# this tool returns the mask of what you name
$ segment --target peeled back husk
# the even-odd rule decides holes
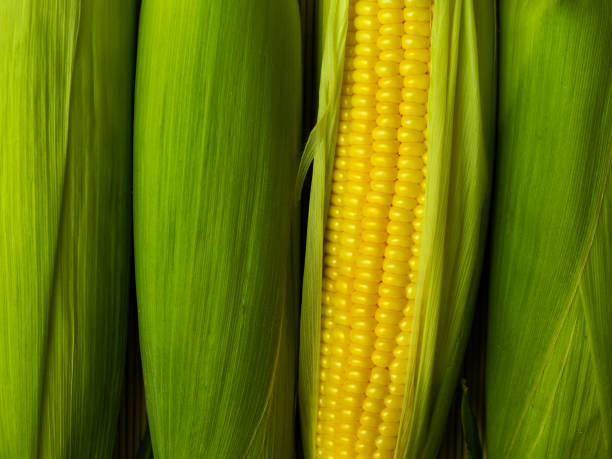
[[[431,73],[427,123],[428,143],[425,212],[415,307],[415,332],[412,339],[410,361],[395,457],[435,457],[440,447],[452,398],[457,390],[458,378],[470,329],[486,234],[494,136],[496,51],[495,6],[489,1],[434,2],[431,42]],[[301,420],[305,453],[308,458],[315,457],[319,382],[324,229],[330,199],[348,19],[349,1],[323,1],[319,17],[320,81],[318,122],[311,134],[300,169],[303,178],[312,163],[312,175],[301,318],[300,372],[299,383]]]

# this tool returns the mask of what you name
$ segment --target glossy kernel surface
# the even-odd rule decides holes
[[[431,25],[433,8],[432,0],[351,0],[350,4],[349,23],[332,191],[325,235],[320,374],[320,392],[316,442],[318,457],[393,457],[402,409],[411,409],[403,404],[411,344],[424,208],[427,159],[427,103],[429,86]]]

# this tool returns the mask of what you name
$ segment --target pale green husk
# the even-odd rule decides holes
[[[489,456],[493,458],[551,457],[594,458],[612,457],[612,231],[612,5],[609,1],[579,0],[573,2],[545,0],[527,2],[511,0],[500,3],[500,103],[498,127],[498,156],[494,208],[487,381],[487,424]]]
[[[416,308],[419,324],[413,340],[419,352],[411,356],[412,378],[408,381],[405,403],[412,408],[403,411],[395,457],[436,457],[446,424],[449,405],[457,387],[457,382],[470,327],[486,232],[493,144],[495,107],[495,10],[493,2],[481,0],[461,0],[454,2],[435,2],[433,15],[431,84],[428,121],[429,145],[425,215]],[[302,172],[313,162],[301,319],[300,376],[300,403],[302,428],[306,458],[314,457],[318,394],[323,236],[327,205],[329,200],[343,62],[348,2],[323,2],[320,27],[322,56],[318,123],[310,137],[301,167]]]
[[[299,152],[301,100],[301,60],[298,0],[229,1],[225,0],[169,2],[165,0],[144,1],[141,13],[136,86],[134,190],[136,274],[140,332],[148,415],[155,458],[184,458],[293,457],[294,451],[295,382],[297,343],[297,205],[294,194]]]
[[[131,203],[131,177],[132,109],[136,32],[136,1],[3,0],[0,4],[0,400],[0,458],[108,458],[112,453],[123,377],[127,311],[132,260]]]
[[[339,105],[348,17],[348,0],[321,0],[316,28],[318,29],[317,58],[320,67],[319,88],[319,101],[317,122],[309,138],[301,160],[298,187],[298,194],[309,167],[312,163],[312,179],[308,210],[305,257],[302,290],[302,301],[300,322],[299,375],[298,381],[299,409],[303,449],[306,458],[314,458],[318,402],[322,281],[323,245],[326,211],[330,198],[331,180],[335,150],[336,130],[339,113]]]

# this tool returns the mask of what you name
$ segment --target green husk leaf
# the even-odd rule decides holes
[[[490,457],[612,457],[612,361],[609,354],[612,347],[612,170],[612,4],[607,1],[561,1],[539,0],[527,4],[521,1],[503,1],[500,12],[500,98],[497,178],[493,234],[487,374],[487,428]]]
[[[294,198],[300,135],[301,73],[299,7],[297,1],[198,1],[171,2],[152,0],[142,4],[137,72],[135,120],[135,247],[139,321],[147,406],[155,457],[292,457],[293,451],[297,333],[297,205]]]
[[[132,261],[131,202],[131,176],[132,110],[136,32],[136,1],[58,1],[4,0],[0,9],[0,175],[0,458],[93,458],[112,456],[124,368],[127,317]]]
[[[454,2],[434,2],[431,44],[431,84],[428,107],[428,129],[429,137],[425,210],[415,309],[415,329],[412,340],[413,351],[408,366],[415,368],[407,382],[396,457],[414,458],[435,457],[440,447],[452,398],[455,392],[471,326],[487,229],[494,135],[496,52],[495,4],[484,0],[465,0]]]
[[[297,193],[301,193],[301,186],[308,170],[312,166],[312,175],[308,211],[300,325],[299,375],[298,381],[299,408],[303,447],[305,458],[312,458],[315,454],[316,426],[318,405],[322,283],[323,269],[323,244],[325,223],[330,196],[338,117],[348,18],[348,0],[322,0],[319,6],[317,21],[317,62],[320,67],[318,107],[317,122],[311,133],[301,159]]]

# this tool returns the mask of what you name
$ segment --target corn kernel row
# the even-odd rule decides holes
[[[426,124],[429,77],[431,14],[431,0],[360,0],[351,2],[337,146],[325,241],[320,391],[317,433],[317,456],[325,458],[354,457],[392,458],[395,449],[407,373],[424,204],[427,140]]]

